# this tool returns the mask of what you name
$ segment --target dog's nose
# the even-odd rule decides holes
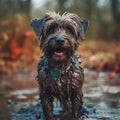
[[[56,40],[57,45],[63,45],[65,41],[64,37],[57,37]]]

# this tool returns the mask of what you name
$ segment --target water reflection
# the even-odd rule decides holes
[[[18,73],[14,76],[12,76],[12,80],[9,80],[9,82],[5,81],[7,80],[1,81],[0,88],[0,120],[17,120],[21,118],[23,119],[21,120],[27,120],[28,116],[30,117],[30,120],[34,120],[38,119],[42,120],[42,110],[40,105],[38,104],[39,100],[38,101],[39,95],[37,83],[33,77],[33,73],[31,78],[30,79],[31,73],[32,72],[24,74],[22,73]],[[85,73],[85,81],[83,89],[84,93],[84,103],[86,104],[83,109],[84,109],[84,114],[88,112],[89,114],[89,118],[85,118],[85,120],[120,120],[120,86],[116,85],[115,86],[111,86],[108,81],[108,78],[107,73],[99,73],[94,71],[90,71],[86,70]],[[56,116],[56,120],[62,120],[66,118],[60,118],[59,113],[63,110],[59,107],[59,103],[56,105],[53,113],[59,116]],[[7,79],[4,77],[3,77],[3,78]]]

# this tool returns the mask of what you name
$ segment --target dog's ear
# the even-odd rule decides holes
[[[35,19],[31,21],[31,25],[33,28],[37,36],[40,37],[42,33],[44,26],[45,22],[45,18],[41,18],[39,19]]]
[[[89,25],[89,21],[87,20],[80,20],[80,29],[79,34],[82,40],[84,40],[85,39],[85,35],[87,31]]]

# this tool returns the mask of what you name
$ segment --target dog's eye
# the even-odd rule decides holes
[[[73,35],[74,31],[74,30],[71,26],[67,26],[66,29],[67,34],[68,33],[72,33]]]
[[[54,32],[54,27],[50,28],[49,32],[52,33]]]
[[[49,28],[49,30],[47,32],[47,34],[51,34],[54,33],[54,27],[53,27]]]

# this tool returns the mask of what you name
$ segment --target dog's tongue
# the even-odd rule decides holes
[[[54,55],[55,54],[59,56],[62,56],[64,52],[62,51],[54,51]]]

